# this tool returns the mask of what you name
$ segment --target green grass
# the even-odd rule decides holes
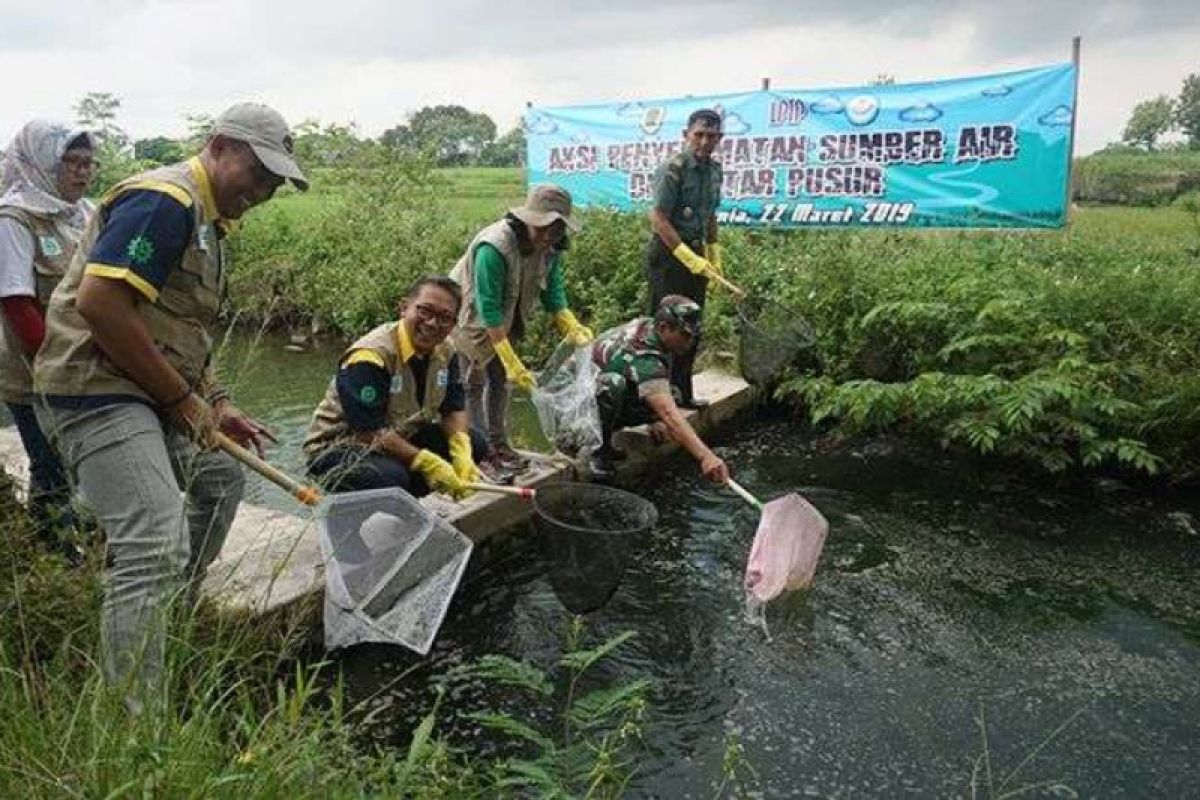
[[[489,680],[493,685],[534,688],[521,717],[463,705],[436,705],[414,730],[404,749],[382,749],[355,727],[368,713],[368,700],[351,706],[330,664],[307,653],[305,619],[256,621],[220,612],[207,605],[176,619],[167,649],[163,702],[147,702],[140,714],[127,713],[120,688],[106,686],[97,664],[103,552],[94,542],[82,567],[70,568],[37,539],[6,478],[0,472],[0,523],[5,533],[0,564],[0,798],[278,798],[282,800],[377,797],[494,798],[540,796],[617,798],[632,776],[647,688],[645,681],[599,686],[587,675],[588,692],[578,691],[582,677],[633,634],[597,644],[587,642],[581,618],[575,618],[567,635],[568,648],[556,666],[543,670],[493,655],[443,678],[453,694],[459,681]],[[493,747],[487,758],[451,746],[438,734],[439,724],[452,714],[493,730]]]

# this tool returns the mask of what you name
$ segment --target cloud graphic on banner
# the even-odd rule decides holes
[[[743,135],[747,133],[751,130],[751,125],[746,121],[736,112],[727,112],[723,114],[722,131],[725,135]]]
[[[1056,127],[1070,126],[1072,122],[1072,112],[1070,108],[1064,105],[1060,105],[1038,118],[1038,120],[1042,125]]]
[[[877,118],[880,108],[878,100],[874,97],[869,95],[860,95],[853,98],[847,103],[845,111],[848,121],[857,126],[868,125]]]
[[[523,127],[526,133],[530,135],[550,135],[558,132],[558,124],[553,120],[540,115],[535,114],[527,116],[523,121]]]
[[[982,89],[980,94],[985,97],[1003,97],[1009,95],[1013,91],[1012,87],[1003,84],[1000,84]]]
[[[844,110],[844,106],[839,98],[831,96],[826,96],[810,104],[809,109],[811,113],[824,115],[829,114],[839,114]]]
[[[943,111],[927,101],[920,101],[913,105],[899,112],[898,116],[901,121],[913,123],[926,123],[935,121],[943,116]]]

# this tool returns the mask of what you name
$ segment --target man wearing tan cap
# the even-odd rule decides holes
[[[218,118],[203,152],[187,161],[142,173],[119,183],[104,195],[47,310],[45,339],[33,366],[38,420],[54,442],[77,489],[100,523],[108,547],[102,625],[103,665],[107,679],[122,688],[132,710],[160,694],[167,618],[177,597],[193,599],[208,566],[221,549],[244,489],[239,465],[213,447],[217,430],[260,450],[268,431],[236,409],[217,381],[211,363],[213,334],[225,289],[225,237],[234,222],[252,207],[268,200],[286,179],[303,191],[308,185],[292,154],[292,141],[286,121],[268,106],[246,103],[231,107]]]
[[[492,454],[481,466],[492,477],[521,470],[525,464],[508,442],[506,420],[510,397],[509,382],[530,392],[536,380],[514,351],[512,343],[519,341],[538,303],[552,316],[560,333],[577,347],[588,343],[593,337],[592,331],[580,323],[568,307],[561,256],[569,245],[568,232],[579,233],[580,225],[572,218],[571,194],[557,185],[532,186],[524,205],[510,210],[508,215],[479,232],[450,274],[463,288],[464,296],[454,337],[455,348],[466,358],[468,411],[473,424],[484,429]]]

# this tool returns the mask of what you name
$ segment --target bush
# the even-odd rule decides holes
[[[1200,189],[1200,153],[1176,150],[1151,153],[1127,148],[1122,150],[1104,151],[1076,160],[1073,177],[1073,197],[1082,202],[1143,206],[1161,206],[1190,191]]]

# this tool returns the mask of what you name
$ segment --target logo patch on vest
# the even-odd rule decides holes
[[[376,388],[371,385],[364,385],[359,392],[359,398],[362,403],[369,406],[374,406],[378,398],[378,394]]]
[[[197,238],[199,249],[206,253],[212,253],[218,251],[219,245],[214,226],[207,223],[199,227],[197,234]]]
[[[51,258],[59,256],[63,254],[63,248],[57,237],[48,235],[41,235],[39,239],[40,248],[44,256]]]
[[[444,368],[438,371],[436,378],[437,386],[441,388],[444,388],[448,386],[448,369]]]
[[[131,239],[128,244],[126,250],[126,254],[132,263],[136,265],[144,265],[150,262],[154,254],[154,248],[153,244],[149,238],[140,234]]]
[[[398,373],[393,375],[391,382],[390,389],[390,394],[398,394],[402,392],[404,384],[403,376]]]

